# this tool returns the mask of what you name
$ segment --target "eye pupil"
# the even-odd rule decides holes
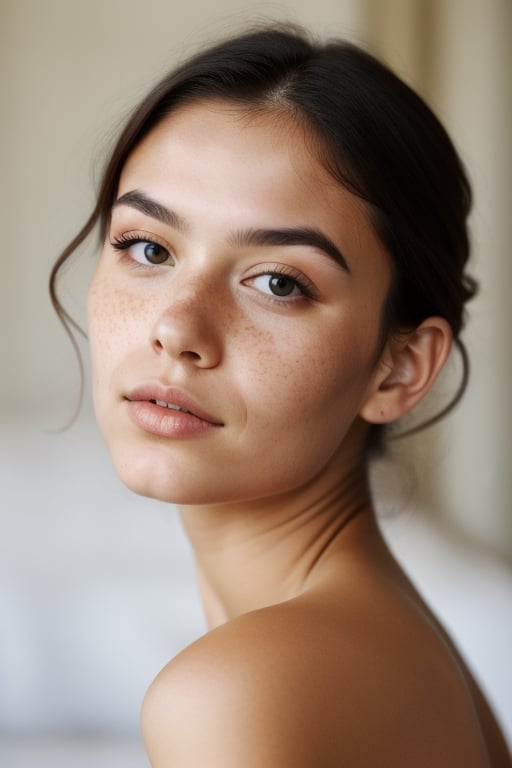
[[[295,285],[294,281],[289,278],[281,276],[275,275],[270,277],[269,284],[270,289],[275,295],[280,296],[288,296],[293,292]]]
[[[144,248],[144,256],[150,263],[155,264],[160,264],[166,261],[168,257],[167,251],[163,248],[155,243],[147,243]]]

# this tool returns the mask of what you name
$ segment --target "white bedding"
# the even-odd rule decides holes
[[[0,741],[0,765],[4,768],[148,768],[149,764],[141,743],[132,739],[103,739],[99,738],[75,739],[39,738],[41,739],[13,739]]]

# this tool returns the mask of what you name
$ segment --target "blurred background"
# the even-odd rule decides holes
[[[117,481],[95,427],[88,389],[80,416],[67,432],[56,431],[73,413],[80,378],[72,349],[52,312],[45,287],[53,260],[88,217],[101,164],[121,121],[163,72],[201,45],[251,21],[266,19],[298,21],[323,36],[342,36],[364,45],[387,61],[426,98],[448,128],[471,174],[476,195],[472,220],[473,272],[481,282],[481,295],[472,303],[466,337],[473,366],[469,391],[460,407],[444,424],[418,437],[396,444],[392,458],[375,467],[375,481],[384,499],[381,511],[384,529],[397,555],[450,630],[490,698],[512,744],[512,463],[512,359],[511,244],[512,4],[509,0],[298,0],[280,3],[227,0],[145,0],[0,0],[1,142],[0,212],[2,237],[1,290],[0,599],[0,764],[7,767],[140,768],[147,766],[138,731],[138,711],[146,686],[166,661],[205,629],[194,587],[189,550],[172,507],[133,496]],[[70,313],[85,325],[85,296],[96,257],[96,243],[92,240],[66,276],[62,294]],[[456,360],[447,378],[457,375]]]

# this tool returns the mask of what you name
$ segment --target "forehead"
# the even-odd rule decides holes
[[[218,100],[209,100],[178,108],[160,122],[143,140],[130,155],[122,171],[121,181],[136,174],[156,180],[157,176],[166,175],[170,184],[178,172],[187,171],[191,177],[201,175],[203,185],[207,182],[211,169],[216,173],[218,182],[232,178],[239,186],[245,178],[248,184],[272,182],[272,187],[290,182],[296,185],[300,182],[310,187],[314,182],[325,189],[336,190],[342,189],[324,168],[317,151],[318,145],[303,121],[282,110],[246,108]],[[221,169],[223,178],[219,179]]]

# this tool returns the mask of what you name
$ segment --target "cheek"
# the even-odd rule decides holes
[[[374,345],[366,332],[348,327],[344,323],[336,322],[326,329],[325,325],[299,328],[295,332],[288,330],[282,333],[254,333],[251,341],[245,336],[244,365],[239,367],[239,375],[244,377],[244,389],[253,405],[256,418],[263,429],[275,432],[276,428],[286,430],[287,434],[306,432],[313,438],[312,432],[321,425],[322,430],[332,423],[336,434],[348,426],[357,415],[371,375]]]
[[[135,334],[143,328],[144,324],[140,322],[143,303],[137,300],[118,288],[112,286],[100,273],[94,277],[89,291],[88,302],[88,327],[92,359],[95,366],[100,362],[113,361],[134,341]]]
[[[236,367],[238,361],[243,360],[243,364],[237,367],[239,375],[243,376],[247,384],[259,390],[275,380],[286,376],[286,361],[283,357],[280,345],[276,343],[275,337],[271,330],[256,326],[244,321],[240,323],[232,323],[229,343],[225,348]]]

